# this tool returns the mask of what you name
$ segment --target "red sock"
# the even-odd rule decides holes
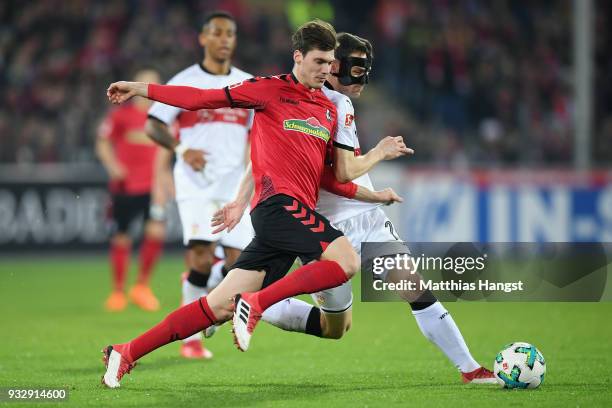
[[[138,278],[138,283],[141,284],[148,285],[153,268],[163,249],[163,241],[153,238],[145,237],[140,250],[140,266]]]
[[[301,294],[313,293],[338,286],[347,281],[348,279],[344,271],[337,262],[333,261],[324,260],[305,265],[267,287],[256,293],[256,299],[262,311],[281,300]]]
[[[131,248],[128,246],[116,244],[111,244],[110,256],[113,280],[113,287],[115,291],[123,291],[126,277],[126,273],[128,268]]]
[[[127,344],[128,353],[128,357],[132,362],[162,346],[175,341],[186,338],[214,324],[217,320],[207,302],[206,297],[203,297],[195,301],[179,308],[168,315],[165,319],[149,330]]]

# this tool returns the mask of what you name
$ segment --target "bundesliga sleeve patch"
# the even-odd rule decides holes
[[[352,124],[354,119],[354,115],[350,114],[346,114],[345,117],[345,127],[350,127]]]

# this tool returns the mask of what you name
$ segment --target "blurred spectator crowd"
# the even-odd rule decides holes
[[[208,11],[221,8],[234,14],[239,24],[239,43],[234,65],[259,76],[291,70],[290,34],[297,24],[317,16],[333,22],[338,31],[349,31],[371,39],[376,53],[370,88],[356,107],[363,146],[372,147],[380,136],[402,134],[417,153],[411,162],[444,166],[469,165],[477,166],[570,165],[573,153],[572,44],[572,2],[568,0],[549,1],[505,0],[268,0],[183,1],[145,0],[36,0],[25,2],[13,0],[0,2],[0,163],[93,162],[93,143],[97,123],[109,108],[104,91],[111,81],[130,78],[139,68],[155,68],[166,80],[181,69],[200,60],[203,55],[197,41],[201,18]],[[609,166],[612,160],[612,93],[609,13],[611,8],[606,0],[595,1],[595,122],[593,138],[593,157],[596,163]]]

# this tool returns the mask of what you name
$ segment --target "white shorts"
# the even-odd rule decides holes
[[[361,256],[361,242],[402,242],[400,238],[391,222],[381,208],[378,207],[335,224],[334,227],[342,231],[358,254]],[[346,311],[352,306],[353,299],[351,282],[350,280],[340,286],[312,294],[312,298],[319,306],[322,311],[328,313],[340,313]],[[399,253],[403,252],[401,248],[405,248],[403,245],[393,250]]]
[[[213,214],[226,203],[213,200],[197,199],[185,199],[177,202],[181,222],[183,231],[183,243],[187,246],[191,240],[198,240],[216,242],[222,246],[242,250],[248,245],[254,236],[254,232],[251,222],[250,217],[248,213],[244,214],[240,222],[234,228],[231,232],[224,231],[217,234],[212,234],[213,228],[211,222]]]

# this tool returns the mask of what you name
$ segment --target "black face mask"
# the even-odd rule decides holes
[[[339,72],[334,74],[342,85],[346,86],[354,84],[359,84],[363,85],[368,83],[372,62],[369,58],[355,57],[343,57],[339,59],[340,64]],[[363,75],[356,77],[351,75],[351,71],[352,67],[360,67],[365,68],[365,72]]]

